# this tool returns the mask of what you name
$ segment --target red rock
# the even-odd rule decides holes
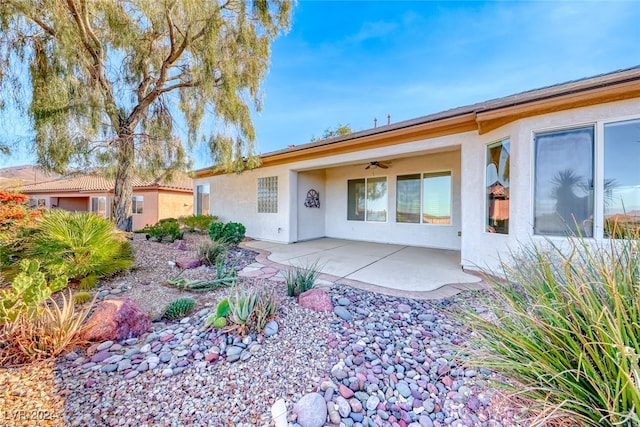
[[[339,392],[342,397],[346,399],[351,399],[349,398],[353,397],[354,393],[352,390],[345,386],[346,385],[341,384],[339,387]]]
[[[160,342],[165,342],[169,341],[174,338],[175,335],[173,334],[168,334],[164,336],[163,335],[160,339]]]
[[[208,362],[214,362],[218,360],[219,358],[219,354],[215,353],[210,353],[206,355],[205,356],[205,360]]]
[[[198,258],[194,258],[189,257],[185,258],[180,258],[176,260],[176,266],[183,269],[193,269],[201,266],[201,262]]]
[[[149,316],[139,305],[129,298],[112,298],[106,299],[99,303],[94,312],[86,322],[81,332],[82,338],[88,341],[98,341],[100,342],[109,340],[118,341],[131,338],[136,337],[148,331],[151,325]]]
[[[333,305],[330,298],[326,292],[320,289],[311,289],[299,295],[298,302],[301,306],[307,308],[311,310],[320,312],[323,311],[333,311]]]
[[[442,382],[445,386],[450,387],[452,387],[453,383],[453,379],[450,376],[446,376],[442,378]]]

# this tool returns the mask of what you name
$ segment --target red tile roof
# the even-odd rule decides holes
[[[22,193],[66,192],[104,192],[113,191],[115,180],[111,178],[107,178],[102,176],[92,174],[67,177],[45,182],[22,186]],[[162,179],[158,180],[150,179],[145,181],[137,176],[133,178],[133,185],[134,189],[148,189],[159,188],[184,191],[193,191],[192,178],[176,177],[170,181]]]

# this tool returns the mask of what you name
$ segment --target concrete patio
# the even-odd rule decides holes
[[[315,262],[320,267],[323,279],[333,283],[338,282],[383,293],[421,298],[439,298],[452,295],[465,289],[477,289],[487,285],[478,275],[463,271],[460,265],[460,253],[457,251],[329,238],[323,238],[291,244],[286,244],[257,240],[244,242],[244,247],[262,252],[271,266],[307,266]]]

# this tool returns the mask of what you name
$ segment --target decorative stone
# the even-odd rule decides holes
[[[272,320],[267,323],[263,332],[266,337],[270,337],[278,333],[279,327],[277,322]]]
[[[333,310],[336,315],[337,315],[344,320],[348,322],[352,320],[352,316],[350,312],[343,306],[336,306]]]
[[[302,397],[294,406],[293,413],[297,415],[297,423],[304,427],[323,427],[327,418],[327,405],[323,396],[318,393],[309,393]]]
[[[185,257],[187,258],[180,258],[176,260],[176,266],[182,269],[192,269],[200,267],[202,265],[201,261],[197,258]]]
[[[113,298],[111,299],[106,299],[99,303],[91,317],[87,320],[82,333],[82,339],[90,341],[118,341],[138,336],[148,331],[151,325],[150,319],[147,313],[142,310],[138,304],[129,298]]]
[[[311,310],[320,312],[325,311],[329,311],[333,310],[333,305],[329,296],[324,290],[318,289],[311,289],[299,295],[298,299],[298,303],[303,307],[307,308]]]
[[[184,240],[175,240],[172,245],[172,248],[175,249],[183,251],[185,251],[188,249],[186,244]]]

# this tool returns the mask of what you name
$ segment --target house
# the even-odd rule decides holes
[[[23,186],[21,191],[30,198],[33,206],[44,208],[59,208],[71,211],[91,211],[106,217],[110,215],[110,208],[114,190],[114,180],[93,174],[65,177],[50,181]],[[193,187],[192,180],[188,178],[176,179],[172,181],[156,180],[144,180],[135,176],[133,183],[133,230],[141,229],[146,225],[151,225],[164,218],[191,215],[193,208]]]
[[[611,219],[626,213],[625,220],[640,209],[640,66],[602,75],[538,89],[325,140],[295,146],[262,155],[262,167],[239,174],[213,173],[211,168],[197,170],[194,182],[196,212],[209,210],[225,221],[239,221],[246,225],[248,237],[287,243],[329,237],[447,249],[460,251],[460,263],[464,268],[492,267],[517,244],[544,237],[559,242],[573,232],[598,240],[609,238]],[[309,198],[318,198],[317,203],[308,203]]]

